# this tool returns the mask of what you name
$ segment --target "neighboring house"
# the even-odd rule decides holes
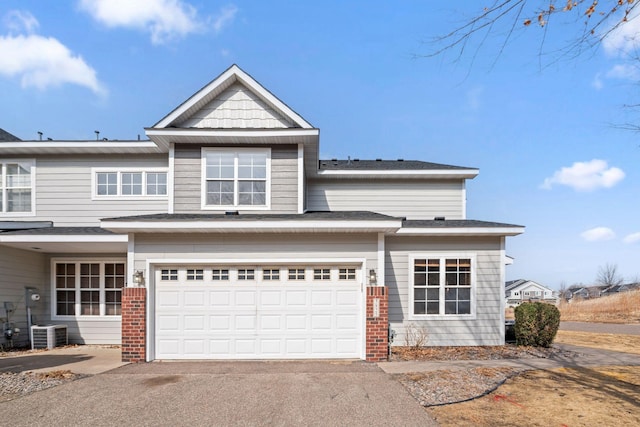
[[[507,307],[515,307],[519,305],[523,302],[534,302],[536,301],[557,304],[559,299],[556,292],[549,288],[531,280],[520,279],[518,280],[508,281],[505,285],[505,297]]]
[[[630,292],[640,290],[640,283],[629,283],[627,284],[613,285],[602,290],[601,296],[605,296],[619,293]]]
[[[358,358],[377,361],[386,358],[388,327],[398,333],[394,344],[403,344],[406,327],[424,327],[429,331],[429,345],[498,345],[504,343],[505,238],[523,233],[523,226],[466,219],[466,180],[476,177],[478,169],[409,160],[319,160],[319,131],[235,64],[145,131],[150,141],[20,141],[0,143],[0,164],[3,180],[0,232],[0,299],[16,302],[15,320],[25,326],[24,287],[38,288],[42,297],[32,312],[36,323],[67,325],[71,342],[121,344],[124,361],[164,359],[245,359]]]
[[[585,286],[587,287],[582,287],[568,288],[565,294],[568,302],[573,300],[599,298],[602,294],[605,288],[606,287],[600,286]]]

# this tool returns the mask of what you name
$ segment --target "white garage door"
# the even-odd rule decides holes
[[[155,349],[156,359],[244,359],[361,358],[363,325],[361,278],[360,269],[354,266],[296,266],[292,267],[274,266],[165,266],[157,268],[155,273],[156,295]]]

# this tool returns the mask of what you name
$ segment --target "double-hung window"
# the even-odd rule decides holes
[[[88,318],[102,316],[121,316],[121,296],[122,290],[125,285],[126,270],[124,261],[97,261],[53,260],[54,316],[79,316]]]
[[[29,160],[12,160],[0,161],[0,213],[5,214],[24,214],[33,212],[34,180],[34,173],[35,169],[34,162]]]
[[[126,170],[95,168],[93,171],[93,189],[94,199],[98,199],[107,198],[111,199],[115,198],[128,199],[137,197],[148,198],[166,198],[168,193],[167,186],[167,172],[163,170]]]
[[[416,317],[427,316],[471,316],[475,314],[474,303],[475,283],[474,257],[469,255],[453,255],[438,256],[429,254],[424,256],[410,256],[410,303],[412,315]]]
[[[222,149],[204,148],[202,152],[203,184],[202,205],[203,209],[215,209],[233,207],[241,207],[245,209],[257,209],[269,207],[270,187],[270,149]]]

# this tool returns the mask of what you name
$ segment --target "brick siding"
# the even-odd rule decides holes
[[[380,286],[378,287],[368,287],[366,298],[366,360],[373,362],[386,361],[388,358],[388,293],[386,287]],[[374,300],[379,298],[379,317],[374,317]]]
[[[146,361],[146,288],[139,288],[127,287],[122,289],[122,349],[121,356],[123,362],[142,362]]]

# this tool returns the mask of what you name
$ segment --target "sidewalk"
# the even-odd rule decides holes
[[[564,350],[562,354],[546,358],[503,359],[483,360],[424,361],[379,362],[378,366],[385,372],[389,374],[395,374],[413,372],[425,372],[441,370],[459,370],[483,367],[510,367],[524,370],[547,369],[562,367],[586,367],[616,365],[640,366],[640,356],[636,354],[617,352],[555,343],[554,347]]]

